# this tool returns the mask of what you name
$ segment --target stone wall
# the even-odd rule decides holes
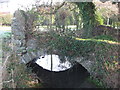
[[[29,13],[25,13],[24,11],[20,10],[19,10],[15,12],[14,15],[12,22],[12,28],[13,40],[12,40],[14,45],[13,50],[16,54],[20,60],[22,62],[26,64],[27,63],[33,59],[41,55],[42,54],[42,50],[39,50],[38,47],[37,41],[34,37],[28,38],[28,34],[29,35],[31,34],[28,32],[32,32],[33,27],[32,29],[33,19],[34,19],[32,14],[31,16]]]

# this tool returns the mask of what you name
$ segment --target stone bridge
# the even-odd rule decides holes
[[[31,32],[33,32],[34,34],[34,29],[33,27],[35,18],[33,14],[27,13],[21,10],[19,10],[15,12],[14,15],[12,22],[12,34],[13,50],[16,54],[21,63],[27,64],[27,63],[35,58],[40,57],[40,56],[46,54],[43,52],[45,52],[44,48],[42,48],[38,42],[40,38],[38,39],[34,36],[32,36]],[[81,64],[89,71],[91,75],[95,75],[97,73],[92,69],[96,64],[94,60],[95,54],[96,53],[91,53],[90,57],[87,58],[87,59],[84,57],[76,57],[75,60],[76,61]],[[113,55],[113,50],[115,49],[111,50],[112,53],[109,54]],[[105,77],[104,79],[106,80]]]
[[[27,64],[27,63],[35,58],[40,57],[38,56],[43,55],[45,54],[44,51],[43,47],[42,50],[40,46],[37,42],[40,41],[34,37],[31,36],[31,32],[33,31],[33,22],[35,19],[34,15],[30,14],[20,10],[19,10],[15,12],[14,15],[12,22],[12,32],[13,38],[12,40],[14,45],[13,50],[16,54],[20,61],[21,62],[25,64]],[[81,62],[83,58],[84,57],[80,58],[79,57],[75,59],[77,60],[76,61],[80,63],[90,72],[91,68],[89,67],[92,67],[93,63],[92,61],[88,60],[84,60],[84,62]],[[28,37],[29,35],[29,39]]]

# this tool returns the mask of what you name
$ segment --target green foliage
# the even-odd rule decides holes
[[[96,12],[96,19],[97,23],[96,21],[97,25],[103,25],[104,24],[104,20],[102,16],[99,12]]]
[[[114,27],[120,27],[120,22],[113,22],[112,25]]]
[[[103,47],[107,45],[108,46],[109,46],[109,43],[113,43],[111,42],[116,41],[110,36],[104,35],[93,37],[95,38],[88,39],[74,38],[68,35],[62,34],[64,35],[55,34],[57,33],[53,33],[50,35],[51,39],[48,43],[49,46],[53,48],[51,49],[56,49],[60,51],[63,55],[72,57],[81,55],[83,56],[87,55],[91,52],[94,52],[95,50],[95,48],[93,47],[98,46],[103,46]],[[110,47],[106,47],[108,48]]]

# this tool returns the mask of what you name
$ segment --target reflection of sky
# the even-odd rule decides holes
[[[60,60],[58,55],[54,55],[53,53],[52,57],[53,63],[52,71],[61,71],[68,69],[71,67],[71,64],[67,61],[63,63],[60,63]],[[41,55],[40,59],[37,60],[36,63],[41,66],[45,69],[50,70],[51,72],[51,55],[45,55],[43,59]]]

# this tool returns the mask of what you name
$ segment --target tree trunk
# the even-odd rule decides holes
[[[109,25],[109,18],[107,18],[107,25]]]
[[[53,63],[52,52],[51,55],[51,72],[53,69]]]
[[[120,21],[120,2],[118,2],[118,9],[119,9],[118,13],[119,13],[118,17],[118,21]]]

